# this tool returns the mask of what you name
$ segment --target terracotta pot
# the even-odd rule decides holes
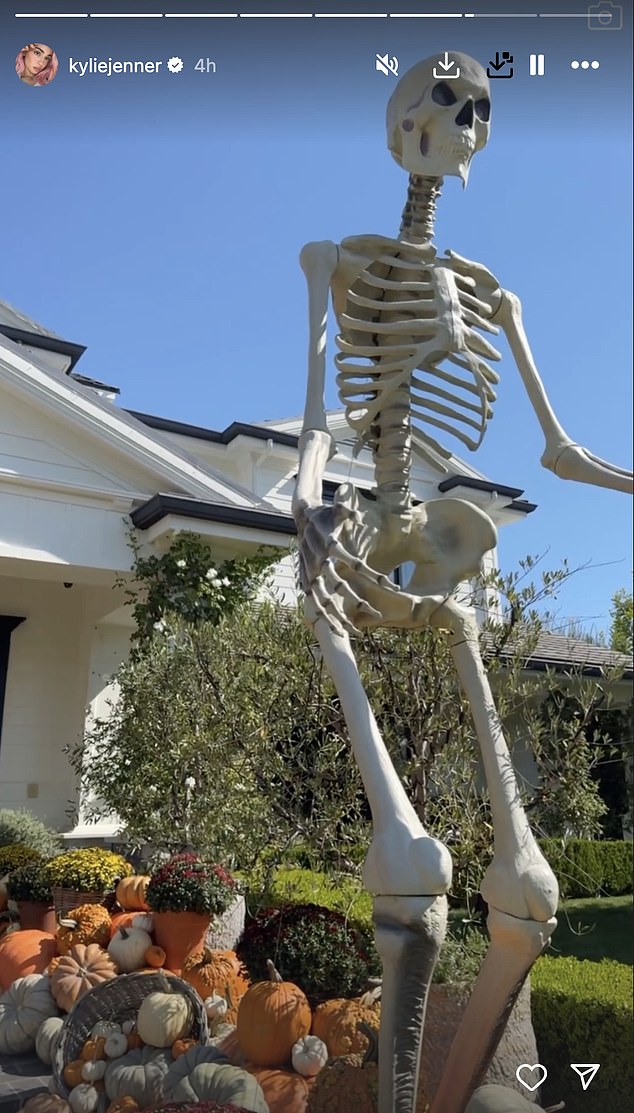
[[[55,908],[53,902],[40,902],[21,900],[18,904],[20,923],[22,930],[39,930],[54,935],[57,929],[57,922]]]
[[[154,935],[156,943],[166,951],[166,967],[173,972],[180,975],[186,957],[193,949],[201,949],[210,926],[211,918],[208,914],[181,911],[175,912],[153,912],[154,926]]]

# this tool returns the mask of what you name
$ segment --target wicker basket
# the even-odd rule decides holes
[[[168,988],[185,996],[189,1002],[193,1017],[190,1037],[205,1045],[208,1039],[207,1019],[202,1000],[194,988],[179,977],[159,971],[155,973],[135,973],[119,975],[95,987],[77,1001],[65,1018],[56,1052],[52,1064],[53,1077],[57,1094],[68,1097],[69,1089],[64,1081],[63,1072],[66,1064],[80,1057],[80,1052],[92,1029],[98,1021],[108,1020],[120,1023],[134,1018],[145,997],[154,992],[164,992]]]
[[[99,893],[78,891],[72,888],[56,887],[52,887],[53,902],[55,907],[55,911],[57,915],[65,913],[84,904],[103,904],[107,896],[103,891]]]

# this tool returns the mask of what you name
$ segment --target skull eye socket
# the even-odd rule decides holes
[[[484,122],[488,122],[490,118],[490,102],[487,97],[475,101],[475,113],[478,118],[479,119]]]
[[[449,84],[445,82],[441,82],[433,88],[431,96],[434,102],[442,106],[450,106],[456,103],[457,99]]]

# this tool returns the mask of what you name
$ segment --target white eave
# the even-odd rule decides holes
[[[40,364],[37,351],[30,351],[27,359],[20,344],[0,335],[0,383],[2,387],[87,435],[97,443],[105,445],[126,460],[151,472],[156,488],[179,491],[191,496],[241,507],[270,509],[267,503],[212,469],[202,467],[188,454],[178,449],[170,439],[161,436],[125,411],[117,408],[63,373],[48,370]]]

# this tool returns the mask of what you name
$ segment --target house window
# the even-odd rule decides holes
[[[11,637],[13,630],[25,620],[24,617],[0,615],[0,744],[1,746],[4,705],[9,660],[10,644]]]

